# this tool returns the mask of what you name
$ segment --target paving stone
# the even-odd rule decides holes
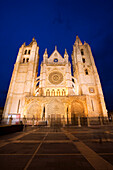
[[[18,139],[21,140],[43,140],[43,138],[44,138],[46,134],[40,134],[36,133],[32,133],[30,134],[29,134],[21,138]]]
[[[98,153],[113,153],[113,143],[111,142],[84,142],[85,144],[93,150]]]
[[[23,133],[24,132],[15,132],[17,133],[13,133],[0,136],[0,140],[7,140],[11,138],[15,137]]]
[[[51,127],[53,128],[45,127],[29,127],[24,130],[28,132],[35,129],[33,132],[18,139],[16,144],[16,141],[12,141],[15,143],[10,143],[0,148],[0,169],[11,169],[9,170],[16,169],[24,169],[25,166],[29,161],[32,156],[35,152],[38,147],[40,143],[36,143],[38,139],[43,141],[44,137],[46,136],[45,143],[43,143],[36,154],[28,167],[28,169],[54,170],[58,169],[61,170],[66,169],[64,170],[87,169],[93,169],[92,167],[85,158],[81,154],[76,147],[68,138],[60,128]],[[102,141],[98,142],[97,139],[113,139],[113,129],[112,127],[100,128],[89,128],[85,127],[77,128],[74,127],[72,128],[69,127],[64,129],[68,131],[76,137],[75,142],[79,141],[83,141],[83,143],[93,150],[98,153],[103,153],[103,155],[99,154],[102,157],[107,161],[113,165],[113,142],[108,142]],[[6,135],[1,138],[1,143],[6,142],[12,142],[9,139],[13,138],[25,132],[20,133],[17,133]],[[111,155],[106,155],[107,153],[111,153]],[[50,132],[46,137],[47,133],[45,132]],[[17,155],[19,154],[26,154],[24,155]],[[39,132],[44,132],[42,133]],[[59,133],[56,132],[61,132]],[[60,139],[60,144],[59,142]],[[47,142],[50,141],[49,143]]]
[[[75,133],[77,134],[73,133],[72,132],[73,135],[81,140],[85,140],[88,139],[86,140],[91,139],[98,139],[102,138],[107,139],[111,138],[109,134],[101,133]]]
[[[64,134],[62,133],[58,134],[60,133],[56,134],[58,133],[51,133],[50,135],[49,133],[45,139],[46,140],[69,140],[69,138]]]
[[[76,170],[74,169],[80,170],[84,170],[82,169],[92,170],[93,168],[83,156],[79,155],[75,156],[71,155],[66,155],[62,156],[56,155],[58,156],[54,155],[50,155],[44,156],[46,155],[40,156],[36,155],[33,160],[28,169],[36,169],[37,166],[37,169],[44,170]]]
[[[77,149],[73,143],[43,143],[40,148],[38,152],[38,153],[43,154],[52,154],[50,153],[55,154],[56,153],[57,155],[57,153],[61,154],[62,153],[67,153],[65,154],[70,153],[80,153]]]
[[[38,130],[40,132],[61,132],[61,129],[59,128],[47,127],[39,127]]]
[[[11,143],[4,146],[5,147],[0,148],[0,154],[33,154],[38,146],[40,144],[38,143]]]
[[[113,165],[113,155],[101,155],[104,159]]]
[[[24,168],[31,156],[25,155],[27,156],[23,155],[0,155],[0,169],[3,170],[20,170],[24,169]]]

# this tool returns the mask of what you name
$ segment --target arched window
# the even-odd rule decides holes
[[[28,59],[27,57],[26,62],[29,62],[29,58]]]
[[[27,50],[25,50],[24,54],[26,55],[27,54]]]
[[[40,83],[39,81],[36,85],[36,88],[39,87],[39,83]]]
[[[94,111],[93,99],[92,101],[91,99],[92,109]]]
[[[29,49],[28,54],[30,54],[31,50],[30,51]]]
[[[72,82],[74,82],[75,83],[74,79],[72,77]]]
[[[49,89],[47,89],[46,94],[46,96],[50,96],[50,92]]]
[[[57,92],[57,96],[60,96],[60,90],[58,88]]]
[[[45,107],[44,105],[43,111],[42,120],[45,120]]]
[[[62,92],[62,96],[65,96],[66,94],[65,90],[63,88]]]
[[[85,58],[82,58],[83,63],[85,63]]]
[[[20,99],[18,102],[17,113],[19,113],[20,101]]]
[[[89,70],[85,69],[85,74],[88,75],[88,71]]]
[[[23,63],[25,63],[25,58],[23,58]]]
[[[55,96],[55,91],[56,90],[52,89],[51,94],[51,96]]]
[[[84,55],[84,52],[82,48],[81,51],[81,55]]]

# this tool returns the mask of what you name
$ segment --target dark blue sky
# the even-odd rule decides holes
[[[100,0],[64,0],[30,0],[24,1],[0,0],[0,81],[1,79],[0,88],[0,106],[3,106],[5,99],[14,65],[17,55],[19,47],[25,42],[27,44],[31,43],[32,37],[35,37],[39,46],[40,50],[40,61],[42,60],[42,56],[46,47],[47,48],[49,56],[53,51],[56,44],[58,49],[62,56],[66,47],[68,53],[71,59],[72,48],[77,34],[83,43],[85,41],[90,44],[101,81],[102,86],[107,107],[108,110],[113,110],[113,0],[107,0],[106,1]]]

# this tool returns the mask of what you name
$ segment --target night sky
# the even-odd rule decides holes
[[[5,99],[8,89],[14,65],[17,56],[18,50],[25,41],[28,46],[34,36],[40,48],[40,63],[42,60],[43,54],[46,47],[48,50],[48,56],[54,51],[55,45],[57,45],[57,49],[63,57],[65,48],[66,48],[68,53],[71,61],[71,56],[73,45],[75,41],[77,34],[83,43],[85,41],[90,44],[101,82],[107,108],[109,110],[113,110],[113,0],[105,0],[107,1],[99,0],[49,0],[29,0],[25,1],[0,0],[0,81],[1,79],[0,88],[0,106],[4,106]]]

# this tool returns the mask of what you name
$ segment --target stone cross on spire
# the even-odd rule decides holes
[[[36,41],[34,37],[32,39],[33,42]]]
[[[57,46],[55,46],[55,50],[57,50]]]

